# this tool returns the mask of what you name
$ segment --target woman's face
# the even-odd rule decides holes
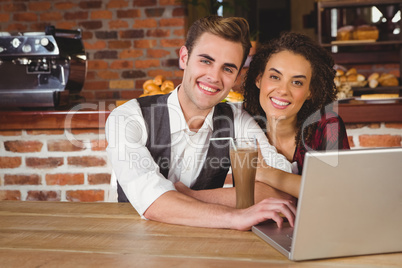
[[[306,100],[310,97],[310,83],[312,75],[312,70],[310,62],[300,55],[287,51],[282,51],[272,55],[267,64],[264,72],[261,76],[257,78],[256,85],[260,90],[260,103],[268,119],[285,120],[295,122],[297,118],[297,114]]]

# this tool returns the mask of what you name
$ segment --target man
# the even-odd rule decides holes
[[[233,86],[246,59],[250,48],[248,24],[243,18],[222,18],[215,15],[197,21],[190,27],[185,46],[181,47],[179,55],[180,67],[184,70],[182,83],[171,94],[148,97],[130,101],[114,110],[108,119],[106,126],[108,145],[107,151],[120,186],[119,201],[129,201],[140,215],[148,219],[169,223],[195,226],[247,230],[252,226],[267,219],[274,219],[281,226],[282,220],[278,213],[284,214],[293,225],[295,208],[291,201],[282,199],[261,199],[271,196],[281,197],[281,193],[267,186],[256,187],[257,200],[263,200],[248,209],[235,209],[235,192],[233,188],[222,188],[230,164],[229,159],[228,143],[224,141],[210,142],[210,138],[239,137],[256,137],[269,158],[270,165],[289,171],[291,165],[269,145],[264,134],[251,117],[241,109],[221,103]]]

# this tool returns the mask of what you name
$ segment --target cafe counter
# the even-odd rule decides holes
[[[116,186],[111,177],[112,168],[105,151],[107,144],[104,128],[106,120],[110,113],[116,106],[116,101],[100,101],[74,104],[68,107],[62,107],[55,109],[28,109],[0,110],[0,200],[47,201],[116,201]],[[371,147],[388,147],[401,146],[402,130],[402,101],[398,99],[391,102],[365,102],[353,100],[340,102],[337,109],[346,124],[349,142],[352,149]]]

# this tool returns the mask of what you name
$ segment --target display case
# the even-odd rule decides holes
[[[399,65],[399,69],[394,72],[397,77],[399,83],[397,85],[387,86],[379,85],[375,87],[370,87],[369,84],[356,86],[353,89],[353,94],[359,96],[363,94],[382,93],[389,93],[402,95],[402,84],[400,78],[402,74],[402,20],[399,18],[402,11],[402,0],[322,0],[318,0],[317,5],[317,26],[318,40],[321,45],[331,51],[336,64],[351,66],[356,65],[387,66],[387,64]],[[373,21],[373,12],[380,16],[378,21]],[[366,79],[370,74],[366,73]]]

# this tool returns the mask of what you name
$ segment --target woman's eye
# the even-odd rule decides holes
[[[232,69],[228,67],[224,67],[224,71],[229,73],[233,73],[233,70]]]
[[[272,79],[276,79],[275,80],[279,79],[279,77],[275,75],[270,75],[271,80]]]
[[[299,81],[294,81],[294,85],[295,84],[299,86],[303,86],[303,82]]]

